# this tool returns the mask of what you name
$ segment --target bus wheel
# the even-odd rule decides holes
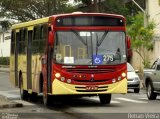
[[[20,95],[22,100],[28,100],[28,91],[24,90],[23,89],[23,78],[24,77],[20,76]]]
[[[111,94],[99,94],[100,103],[103,104],[110,104],[111,98]]]
[[[35,102],[39,101],[38,100],[38,94],[34,92],[33,91],[31,95],[30,93],[30,101]]]

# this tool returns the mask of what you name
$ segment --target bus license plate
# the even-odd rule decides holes
[[[86,90],[98,90],[98,86],[86,86]]]

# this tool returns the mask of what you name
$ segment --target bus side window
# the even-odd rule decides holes
[[[19,52],[19,46],[20,36],[20,32],[16,32],[16,39],[15,40],[16,44],[14,45],[16,45],[15,48],[16,46],[15,53],[17,53]]]
[[[42,25],[40,28],[40,34],[39,47],[39,51],[40,53],[44,53],[45,51],[44,52],[46,45],[47,33],[46,29],[47,31],[46,26],[47,25]]]
[[[39,53],[39,29],[40,31],[39,26],[35,26],[33,32],[33,37],[32,44],[32,48],[33,54],[35,54]]]
[[[20,31],[19,44],[19,54],[25,54],[25,49],[26,45],[25,40],[25,33],[24,29],[21,29]]]
[[[11,39],[11,55],[13,55],[15,51],[15,32],[16,31],[12,30]]]
[[[27,45],[28,41],[27,43],[28,39],[28,31],[25,27],[24,32],[24,45],[25,43],[24,51],[25,55],[27,52]]]

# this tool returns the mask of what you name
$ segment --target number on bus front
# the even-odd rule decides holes
[[[106,62],[113,62],[114,60],[113,55],[103,55],[103,61]]]

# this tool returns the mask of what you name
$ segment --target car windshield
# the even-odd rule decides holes
[[[84,65],[109,65],[118,64],[126,62],[126,52],[125,37],[125,33],[119,31],[115,32],[111,31],[78,31],[72,30],[70,31],[57,31],[56,33],[54,47],[54,53],[53,55],[56,62],[61,64]]]
[[[127,64],[127,71],[130,72],[134,72],[134,70],[132,66],[128,63]]]

